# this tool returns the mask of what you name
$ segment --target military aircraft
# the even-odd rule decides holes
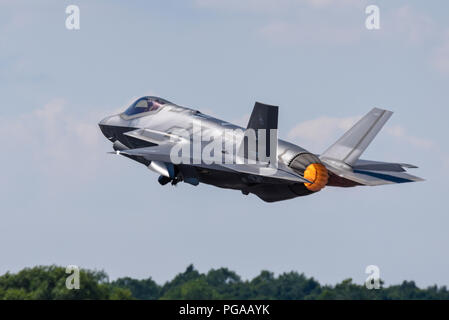
[[[419,181],[424,180],[406,173],[406,168],[418,168],[414,165],[403,163],[395,163],[358,159],[391,116],[391,111],[374,108],[363,117],[337,141],[321,154],[314,154],[299,146],[277,138],[278,120],[278,107],[256,102],[246,129],[204,114],[197,110],[177,105],[164,99],[153,96],[146,96],[138,99],[122,113],[107,117],[99,123],[101,131],[113,144],[114,153],[124,156],[141,163],[159,175],[158,181],[162,185],[169,183],[175,185],[181,181],[195,186],[201,183],[209,184],[218,187],[239,190],[245,195],[252,193],[268,203],[313,194],[328,186],[340,187],[371,186]]]

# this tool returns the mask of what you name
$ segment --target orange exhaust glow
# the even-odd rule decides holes
[[[304,183],[304,184],[307,188],[308,189],[315,192],[320,190],[324,188],[328,181],[328,174],[327,170],[323,164],[317,163],[311,163],[306,169],[304,173],[304,178],[310,181],[312,181],[312,183]]]

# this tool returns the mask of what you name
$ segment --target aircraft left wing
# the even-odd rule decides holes
[[[142,129],[138,129],[124,133],[124,135],[145,141],[156,144],[163,144],[167,143],[180,142],[184,140],[183,138],[177,135],[151,129],[145,128]]]
[[[258,176],[265,179],[279,179],[285,182],[312,183],[310,181],[299,175],[290,168],[281,163],[280,162],[277,168],[270,167],[263,164],[224,164],[218,163],[207,164],[201,161],[201,159],[194,159],[192,156],[187,159],[189,164],[199,167],[217,170],[235,172],[256,176]],[[155,146],[118,151],[115,153],[132,156],[140,156],[150,161],[159,161],[168,163],[172,163],[172,160],[170,156],[171,151],[175,144],[171,143],[168,143]],[[262,178],[260,182],[264,182]]]
[[[150,161],[171,162],[170,154],[173,144],[162,144],[162,145],[140,148],[132,149],[128,149],[120,151],[116,151],[116,154],[122,154],[132,156],[140,156]]]

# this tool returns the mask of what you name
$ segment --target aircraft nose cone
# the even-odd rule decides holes
[[[105,137],[111,140],[113,139],[114,133],[113,135],[112,124],[112,118],[114,118],[114,116],[108,116],[100,121],[98,124],[101,130]]]
[[[108,125],[108,124],[113,116],[109,116],[103,119],[98,123],[101,129],[102,126]]]

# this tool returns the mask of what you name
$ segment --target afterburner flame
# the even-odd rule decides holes
[[[312,191],[319,191],[324,188],[328,181],[328,174],[327,170],[323,164],[317,163],[313,163],[309,165],[308,165],[305,171],[304,172],[304,178],[310,181],[312,181],[312,183],[304,183],[304,184],[307,188],[308,189]]]

